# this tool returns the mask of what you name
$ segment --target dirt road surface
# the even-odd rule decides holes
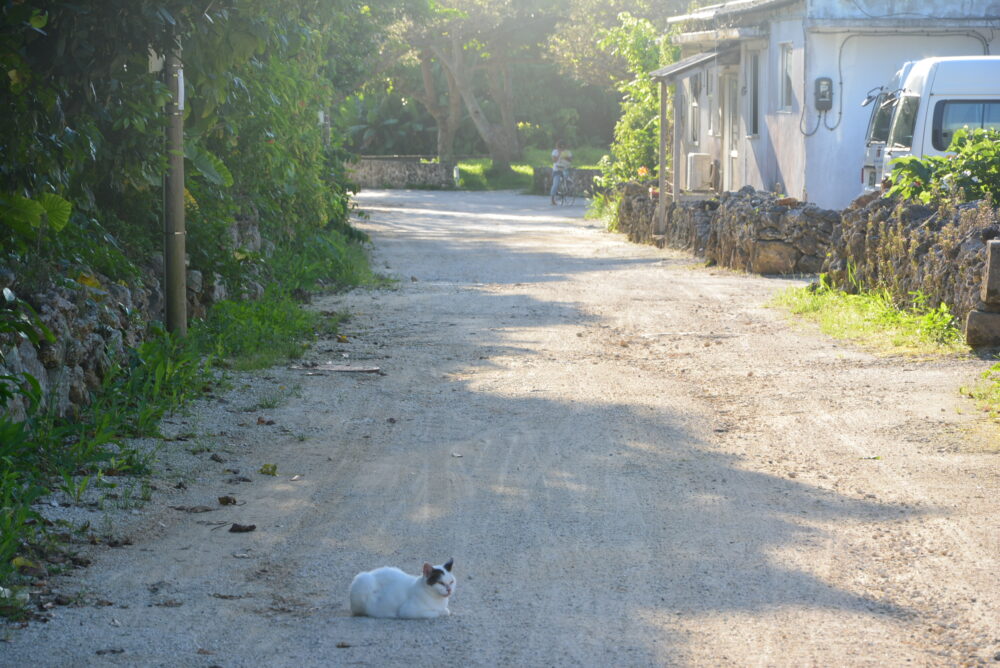
[[[765,305],[777,291],[805,281],[756,277],[700,266],[686,254],[633,245],[582,218],[582,207],[553,209],[546,199],[510,193],[376,192],[362,194],[377,269],[400,279],[394,287],[320,298],[318,311],[352,311],[344,341],[323,341],[307,354],[308,362],[379,366],[382,374],[279,369],[236,380],[231,391],[164,425],[173,440],[145,509],[116,514],[114,529],[130,537],[130,546],[89,548],[93,566],[50,583],[73,600],[50,610],[51,621],[3,631],[0,664],[12,666],[804,666],[1000,665],[1000,472],[996,432],[957,394],[987,363],[878,357],[826,338]],[[346,590],[355,572],[392,564],[411,572],[454,556],[458,583],[450,617],[429,621],[375,620],[348,616]],[[250,534],[226,531],[231,522],[257,525]],[[218,507],[222,494],[235,495],[240,505]],[[257,473],[267,463],[277,464],[277,477]],[[194,513],[173,509],[200,505],[213,512]]]

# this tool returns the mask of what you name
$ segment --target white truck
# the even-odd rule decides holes
[[[901,84],[891,105],[891,114],[881,170],[866,180],[865,187],[873,180],[875,186],[881,183],[883,175],[891,169],[891,160],[908,155],[925,156],[946,154],[954,132],[964,127],[1000,129],[1000,56],[964,56],[927,58],[909,63],[901,71]],[[879,119],[881,128],[885,119]],[[872,117],[880,110],[876,108]]]
[[[872,89],[862,103],[863,107],[873,104],[865,139],[865,156],[861,173],[862,193],[879,191],[883,174],[885,145],[888,139],[894,110],[899,99],[901,86],[914,62],[908,60],[886,85]]]

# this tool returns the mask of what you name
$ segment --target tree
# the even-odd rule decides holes
[[[521,149],[517,131],[516,96],[512,75],[512,65],[517,62],[535,60],[541,58],[541,46],[556,22],[554,7],[560,3],[556,0],[548,4],[530,3],[520,0],[448,0],[437,6],[437,11],[423,23],[413,25],[407,34],[407,42],[413,45],[423,76],[424,90],[416,97],[439,122],[439,151],[447,155],[460,119],[456,102],[457,95],[485,144],[497,171],[509,171],[511,161],[519,157]],[[440,69],[445,83],[444,102],[440,101],[441,89],[432,76],[435,63]]]

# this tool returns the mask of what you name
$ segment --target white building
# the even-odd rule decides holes
[[[663,154],[672,149],[675,199],[687,191],[736,190],[746,185],[781,193],[829,208],[843,208],[860,194],[865,133],[872,108],[859,106],[870,89],[887,83],[904,61],[936,56],[1000,54],[1000,0],[733,0],[669,19],[681,31],[672,39],[682,48],[681,60],[652,74],[661,84],[661,114],[665,114],[667,96],[673,94],[675,121],[672,142],[661,136],[661,190],[666,188]]]

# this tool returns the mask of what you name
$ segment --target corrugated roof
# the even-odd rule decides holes
[[[722,52],[713,51],[700,53],[690,56],[658,70],[651,72],[649,76],[656,80],[668,80],[676,78],[682,74],[703,64],[713,60],[720,56],[726,55],[738,51],[738,49],[730,49]]]
[[[667,19],[669,24],[693,21],[711,20],[723,16],[774,8],[800,1],[801,0],[732,0],[720,4],[703,7],[689,14],[671,17]]]

